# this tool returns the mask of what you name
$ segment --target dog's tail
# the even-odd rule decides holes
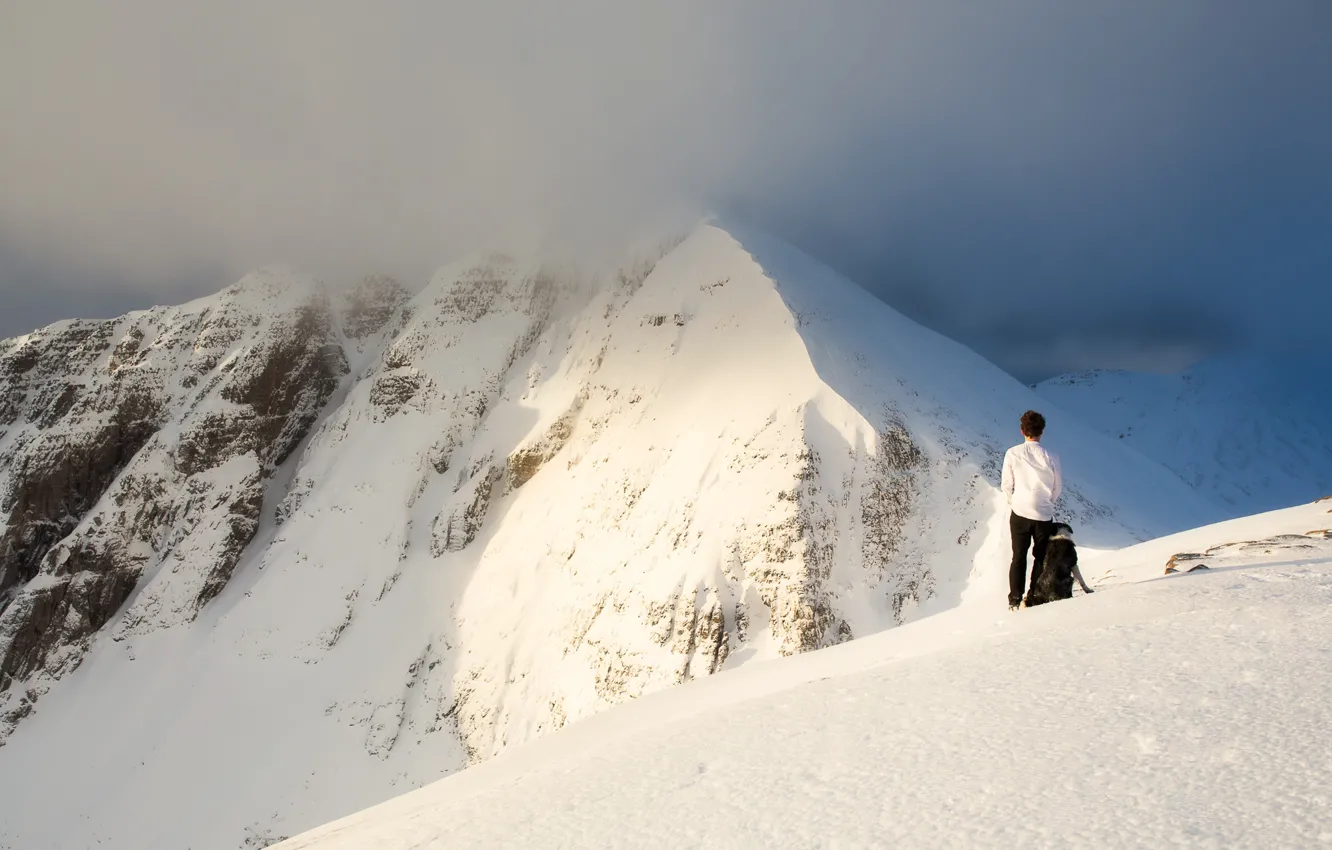
[[[1077,564],[1075,563],[1072,567],[1072,574],[1076,579],[1082,590],[1086,594],[1090,594],[1094,592],[1085,582]]]

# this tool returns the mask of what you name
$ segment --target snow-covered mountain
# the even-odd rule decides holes
[[[795,249],[761,235],[706,225],[605,280],[583,278],[559,267],[499,255],[446,268],[417,296],[382,278],[336,297],[288,272],[253,275],[212,298],[105,321],[64,322],[0,345],[0,847],[254,847],[366,806],[647,693],[714,673],[879,632],[963,602],[1002,606],[991,586],[1007,563],[1006,509],[997,488],[1002,449],[1017,440],[1017,417],[1041,398],[966,348],[919,327]],[[1051,408],[1048,443],[1063,453],[1068,486],[1061,510],[1091,546],[1114,547],[1215,520],[1222,512],[1153,460]]]
[[[283,843],[283,850],[610,847],[1312,847],[1328,841],[1327,774],[1332,758],[1332,688],[1324,672],[1332,625],[1332,521],[1326,501],[1203,528],[1100,556],[1098,564],[1131,584],[1014,614],[963,607],[820,653],[760,664],[645,698],[452,777]],[[1161,576],[1167,559],[1177,552],[1208,552],[1209,571]]]
[[[1097,370],[1050,379],[1036,386],[1039,395],[1178,473],[1187,483],[1223,506],[1233,516],[1285,507],[1309,501],[1332,490],[1332,393],[1328,392],[1326,368],[1291,358],[1229,356],[1210,359],[1176,375]]]

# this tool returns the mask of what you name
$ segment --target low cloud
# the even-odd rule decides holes
[[[108,3],[26,3],[6,11],[0,31],[0,264],[1,334],[81,309],[80,292],[92,306],[176,299],[270,262],[294,263],[331,278],[381,269],[420,282],[435,265],[486,243],[542,240],[593,253],[711,207],[750,218],[830,262],[917,318],[975,345],[1014,371],[1042,372],[1103,355],[1077,345],[1111,318],[1138,355],[1235,344],[1311,343],[1324,325],[1308,318],[1332,274],[1329,86],[1332,8],[1323,2],[1017,0],[1005,4],[767,0],[644,2],[353,3],[342,0],[198,4],[150,0]]]

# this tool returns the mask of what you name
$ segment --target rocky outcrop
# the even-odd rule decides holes
[[[474,541],[486,517],[497,484],[503,476],[503,467],[494,465],[488,457],[472,465],[461,482],[454,498],[436,518],[432,540],[432,551],[437,557],[445,552],[460,552]]]
[[[734,544],[733,557],[744,566],[746,574],[757,586],[759,598],[769,613],[769,627],[781,653],[787,655],[818,648],[835,641],[836,632],[829,634],[837,619],[835,608],[827,583],[832,571],[835,530],[831,526],[818,473],[819,455],[807,447],[794,457],[794,476],[790,489],[779,492],[773,521],[759,526]]]
[[[42,561],[52,547],[72,533],[82,517],[98,502],[116,476],[156,431],[157,422],[124,418],[119,410],[112,412],[111,421],[81,433],[44,434],[29,443],[12,460],[6,497],[0,507],[9,516],[0,539],[0,613],[19,586],[35,578]]]
[[[386,373],[376,379],[371,389],[370,396],[371,403],[386,410],[388,415],[392,415],[410,402],[422,388],[426,380],[413,369],[407,367],[394,373]]]
[[[888,423],[878,431],[878,452],[869,459],[870,476],[861,498],[861,518],[863,525],[862,554],[866,568],[890,573],[893,587],[888,591],[895,619],[901,623],[903,607],[910,601],[921,602],[930,595],[933,577],[922,558],[903,550],[907,530],[921,486],[920,475],[926,465],[925,456],[900,418],[891,416]]]
[[[1315,557],[1332,550],[1332,530],[1316,529],[1300,534],[1284,534],[1253,540],[1232,542],[1213,546],[1201,552],[1181,552],[1173,555],[1166,561],[1164,573],[1192,572],[1202,567],[1231,566],[1251,562],[1255,556],[1277,555],[1283,557]]]
[[[509,454],[506,465],[507,491],[514,491],[526,483],[563,448],[572,434],[581,403],[581,399],[553,422],[537,437],[520,445]]]

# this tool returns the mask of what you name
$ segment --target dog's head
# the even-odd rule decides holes
[[[1061,522],[1057,522],[1052,525],[1051,539],[1064,539],[1071,542],[1074,540],[1073,535],[1073,530],[1070,524]]]

